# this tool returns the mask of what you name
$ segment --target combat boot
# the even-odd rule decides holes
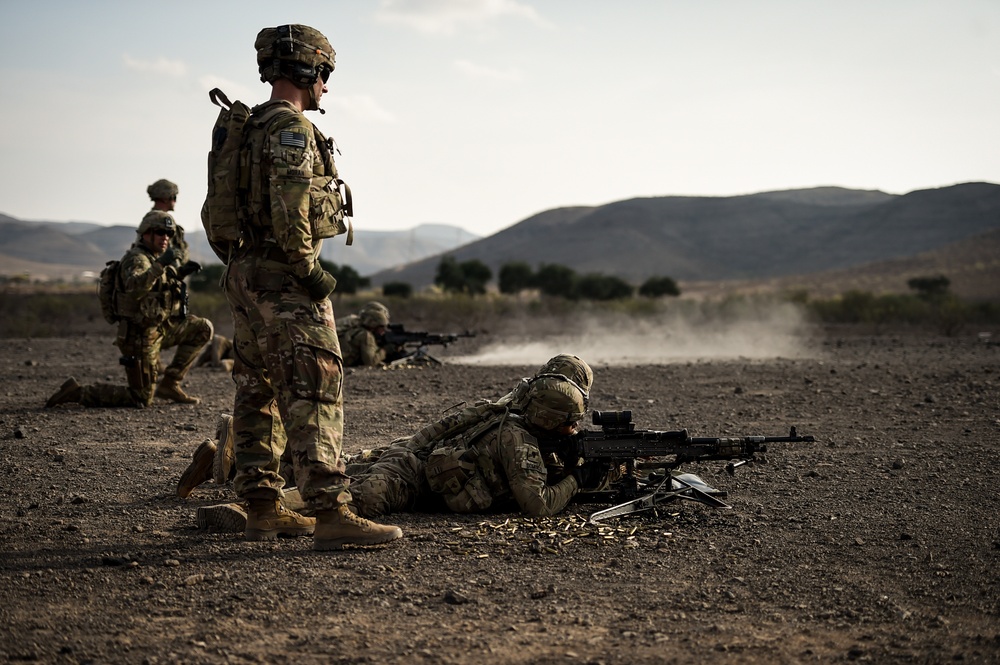
[[[60,404],[67,403],[80,402],[82,395],[82,386],[76,381],[74,377],[69,377],[62,385],[46,402],[45,408],[51,408]]]
[[[314,550],[326,551],[343,549],[345,545],[356,545],[367,546],[384,544],[402,537],[402,530],[398,527],[378,524],[354,514],[347,505],[342,505],[337,509],[318,512],[313,545]]]
[[[183,404],[196,404],[200,402],[199,398],[188,395],[181,389],[179,380],[169,376],[165,376],[159,384],[155,392],[155,396],[164,399]]]
[[[197,486],[212,479],[212,469],[214,460],[216,456],[216,444],[207,438],[201,443],[193,454],[193,460],[183,473],[177,485],[177,495],[181,498],[188,498]]]
[[[197,509],[196,516],[197,524],[199,529],[219,532],[232,533],[246,532],[247,514],[242,505],[235,503],[229,503],[206,506],[202,506]]]
[[[285,508],[279,500],[251,500],[248,507],[245,534],[245,540],[251,541],[274,540],[279,536],[304,536],[313,534],[317,522],[314,518],[306,517]]]
[[[224,485],[230,478],[235,462],[233,423],[233,416],[226,414],[222,414],[219,421],[216,435],[218,442],[215,457],[213,463],[213,478],[217,484]]]

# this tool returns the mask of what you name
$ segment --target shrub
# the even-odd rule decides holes
[[[526,262],[510,262],[503,265],[500,269],[498,277],[498,287],[500,292],[506,294],[515,295],[532,286],[534,278],[533,270]]]
[[[679,296],[681,292],[676,282],[673,278],[665,276],[655,276],[649,278],[640,286],[639,291],[640,296],[653,298],[665,296]]]
[[[612,276],[595,273],[584,275],[579,279],[576,286],[576,293],[579,298],[604,301],[630,298],[633,294],[634,290],[632,286],[617,276]]]
[[[545,295],[563,297],[569,299],[576,299],[576,287],[577,277],[575,271],[568,267],[557,264],[542,264],[536,274],[534,281],[535,286]]]
[[[409,298],[412,296],[413,290],[412,286],[408,283],[402,282],[387,282],[382,287],[382,294],[386,297],[392,297]]]

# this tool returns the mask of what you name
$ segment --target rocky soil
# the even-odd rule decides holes
[[[911,333],[871,336],[845,330],[813,331],[805,358],[597,366],[592,409],[632,409],[637,426],[654,429],[688,428],[694,436],[785,433],[791,424],[818,443],[772,446],[765,463],[742,467],[730,478],[718,463],[688,467],[728,494],[729,510],[677,502],[658,513],[613,520],[600,527],[585,524],[595,506],[575,505],[557,518],[529,520],[510,513],[473,516],[422,514],[393,516],[406,538],[384,549],[313,553],[309,538],[260,543],[196,528],[196,507],[234,499],[231,487],[205,484],[186,500],[176,498],[175,485],[197,444],[214,433],[217,416],[231,408],[232,382],[222,371],[194,369],[186,386],[204,401],[195,407],[158,402],[148,410],[42,409],[45,400],[69,374],[85,382],[124,380],[109,336],[0,341],[0,657],[13,662],[98,663],[599,663],[1000,662],[1000,498],[995,487],[1000,456],[1000,345],[974,334],[949,339]],[[429,369],[352,371],[346,379],[346,449],[353,452],[404,436],[464,399],[499,396],[546,358],[512,367],[447,364]]]

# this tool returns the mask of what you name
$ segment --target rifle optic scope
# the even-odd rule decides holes
[[[632,414],[631,410],[617,411],[603,411],[595,410],[592,417],[594,425],[609,428],[616,428],[629,425],[632,421]]]

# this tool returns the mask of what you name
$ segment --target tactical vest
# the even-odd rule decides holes
[[[180,302],[176,292],[181,284],[175,280],[171,280],[165,272],[153,285],[149,292],[138,292],[122,287],[117,293],[117,302],[116,311],[122,319],[143,327],[158,326],[180,311]],[[153,254],[140,244],[136,242],[121,260],[120,273],[123,280],[131,264],[143,257],[151,263],[155,261]]]
[[[301,123],[301,114],[282,102],[269,102],[254,108],[252,114],[247,122],[245,146],[241,153],[241,170],[249,175],[246,205],[249,226],[255,242],[272,238],[270,187],[272,137],[279,136],[282,130]],[[312,237],[317,240],[347,234],[346,244],[353,244],[353,228],[348,217],[353,215],[350,189],[338,176],[332,153],[332,143],[310,122],[313,130],[315,149],[309,191],[309,215]]]

